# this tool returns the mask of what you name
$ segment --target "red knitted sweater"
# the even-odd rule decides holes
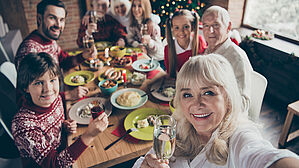
[[[15,141],[15,143],[20,152],[22,159],[26,161],[27,165],[24,167],[36,167],[38,163],[38,165],[42,167],[68,167],[72,165],[75,161],[88,146],[86,146],[79,137],[70,147],[65,147],[65,142],[62,141],[64,135],[62,130],[63,122],[65,117],[63,103],[62,99],[62,95],[59,95],[49,108],[45,108],[39,107],[35,105],[31,102],[25,101],[19,111],[14,117],[12,124],[12,131]]]

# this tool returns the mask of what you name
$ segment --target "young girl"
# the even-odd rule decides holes
[[[198,33],[199,27],[198,25],[199,21],[199,17],[197,13],[184,9],[175,12],[171,18],[167,22],[166,32],[167,34],[167,41],[168,45],[165,46],[164,53],[165,66],[168,74],[172,77],[175,77],[176,71],[179,71],[183,64],[192,56],[198,55],[203,53],[207,45],[203,37]]]
[[[127,40],[128,44],[134,47],[138,47],[140,48],[151,57],[160,62],[161,67],[163,68],[164,66],[163,48],[164,48],[161,40],[160,29],[155,18],[157,16],[152,14],[151,11],[151,5],[149,0],[133,0],[131,9],[130,14],[130,25],[128,29]],[[145,26],[147,26],[147,29],[145,29]]]
[[[50,55],[46,53],[29,53],[21,62],[18,70],[17,79],[17,88],[22,92],[25,99],[19,111],[14,117],[12,124],[12,131],[16,146],[19,150],[23,163],[23,167],[70,167],[75,161],[88,146],[98,134],[102,132],[107,128],[108,122],[107,115],[104,113],[90,123],[86,132],[71,145],[68,147],[65,146],[65,141],[61,140],[65,137],[64,130],[70,133],[76,132],[76,122],[71,120],[65,120],[64,98],[63,94],[59,93],[59,78],[61,75],[60,70],[58,66]]]

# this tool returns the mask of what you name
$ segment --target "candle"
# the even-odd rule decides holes
[[[123,79],[125,84],[127,82],[126,75],[126,70],[123,70],[122,73]]]
[[[109,56],[109,48],[105,48],[105,57],[108,58]]]

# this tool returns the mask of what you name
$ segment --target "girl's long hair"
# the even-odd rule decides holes
[[[133,6],[135,1],[140,1],[141,3],[142,8],[143,12],[142,24],[143,22],[144,24],[145,20],[150,19],[152,12],[152,10],[151,5],[149,0],[132,0],[132,3],[130,11],[130,26],[133,27],[137,25],[138,27],[138,22],[134,15],[133,14]]]

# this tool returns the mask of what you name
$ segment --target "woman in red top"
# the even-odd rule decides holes
[[[183,64],[192,56],[198,55],[203,53],[207,46],[207,44],[202,36],[198,34],[199,26],[199,15],[195,12],[184,9],[175,12],[171,18],[167,22],[167,26],[166,30],[167,36],[167,41],[168,45],[165,46],[164,53],[165,66],[168,74],[172,77],[176,77],[176,72],[179,71]],[[197,36],[199,38],[193,38]]]

